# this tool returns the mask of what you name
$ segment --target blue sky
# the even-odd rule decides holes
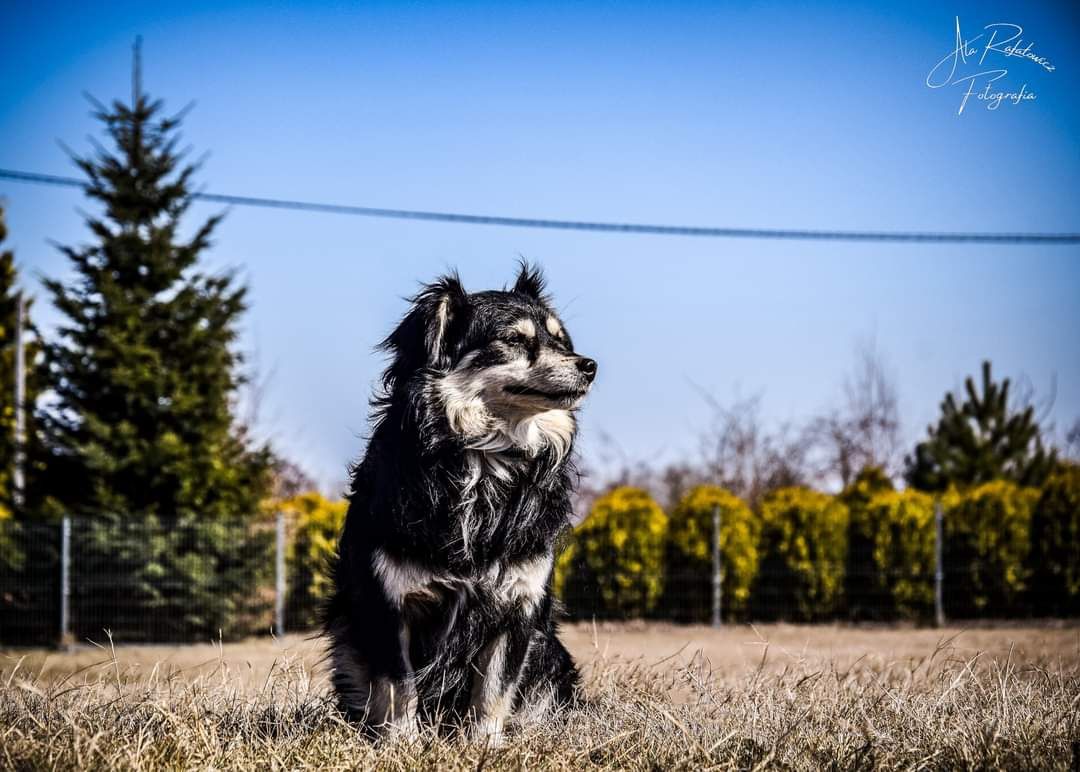
[[[541,217],[749,227],[1078,232],[1080,187],[1080,15],[1070,3],[905,3],[896,7],[782,3],[700,4],[299,4],[187,3],[182,13],[154,3],[63,4],[15,2],[0,6],[0,167],[63,174],[74,172],[56,140],[83,152],[96,128],[81,92],[105,99],[128,95],[131,40],[144,36],[145,87],[175,109],[195,100],[184,139],[209,156],[200,179],[207,191],[379,206]],[[914,442],[934,417],[942,395],[989,357],[1000,374],[1024,375],[1043,393],[1058,379],[1053,420],[1062,428],[1080,415],[1080,248],[809,243],[610,235],[420,223],[233,208],[207,261],[215,268],[238,267],[252,289],[243,342],[268,385],[261,401],[260,429],[328,486],[344,478],[345,465],[360,452],[372,382],[383,364],[372,348],[405,309],[401,297],[448,266],[457,266],[470,289],[508,282],[519,254],[542,263],[578,347],[601,362],[598,384],[582,416],[585,459],[602,463],[601,433],[610,436],[627,459],[662,462],[692,456],[709,412],[693,383],[725,399],[759,393],[769,421],[798,421],[836,402],[858,339],[873,336],[896,376],[907,440]],[[926,75],[954,46],[956,16],[967,39],[992,22],[1011,22],[1056,69],[992,52],[1011,92],[1024,84],[1038,98],[992,111],[974,100],[958,115],[962,86],[928,89]],[[32,288],[38,275],[64,276],[68,267],[50,243],[86,241],[79,192],[0,181],[12,246]],[[56,319],[41,299],[37,317],[47,328]],[[193,218],[221,209],[199,203]]]

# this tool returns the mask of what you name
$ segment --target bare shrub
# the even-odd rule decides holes
[[[863,339],[856,344],[854,368],[845,380],[840,404],[808,422],[807,431],[815,450],[818,477],[846,488],[861,470],[868,467],[880,467],[891,479],[899,475],[902,452],[900,420],[897,391],[891,374],[873,339]]]

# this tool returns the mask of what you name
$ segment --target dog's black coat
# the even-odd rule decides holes
[[[467,294],[455,275],[425,286],[400,324],[383,344],[393,358],[383,377],[383,393],[374,400],[375,418],[366,454],[353,473],[349,506],[334,573],[335,589],[325,611],[325,629],[330,638],[334,685],[344,712],[370,727],[412,727],[417,720],[454,726],[469,721],[498,736],[504,721],[545,705],[562,705],[574,700],[578,676],[570,655],[557,637],[550,577],[555,541],[571,516],[573,412],[594,377],[595,363],[574,353],[570,340],[550,309],[539,273],[523,265],[514,290]],[[463,431],[448,411],[458,392],[443,392],[439,381],[454,375],[494,396],[488,423],[498,440],[485,443]],[[515,443],[503,429],[528,426],[516,421],[531,410],[551,410],[552,420],[569,420],[565,443],[544,441],[544,431],[520,432],[526,439]]]

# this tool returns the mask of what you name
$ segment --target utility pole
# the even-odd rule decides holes
[[[24,457],[23,448],[25,440],[25,365],[24,347],[25,307],[23,294],[21,292],[16,295],[16,319],[14,349],[13,353],[14,359],[14,453],[12,478],[13,484],[13,498],[17,507],[23,503],[24,478],[23,469]]]

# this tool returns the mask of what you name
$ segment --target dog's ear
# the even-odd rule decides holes
[[[421,295],[425,319],[425,342],[429,364],[436,367],[449,367],[448,339],[451,328],[462,321],[468,302],[467,294],[458,275],[454,272],[443,277],[426,287]]]
[[[412,307],[398,326],[382,343],[382,347],[395,353],[395,362],[391,367],[395,378],[401,377],[405,371],[429,367],[440,369],[448,368],[450,364],[450,349],[451,331],[464,320],[468,306],[468,296],[456,272],[444,276],[425,286],[412,300]]]
[[[526,261],[522,260],[519,265],[519,271],[512,291],[526,296],[541,303],[547,303],[547,298],[545,293],[546,281],[539,266],[532,266]]]

